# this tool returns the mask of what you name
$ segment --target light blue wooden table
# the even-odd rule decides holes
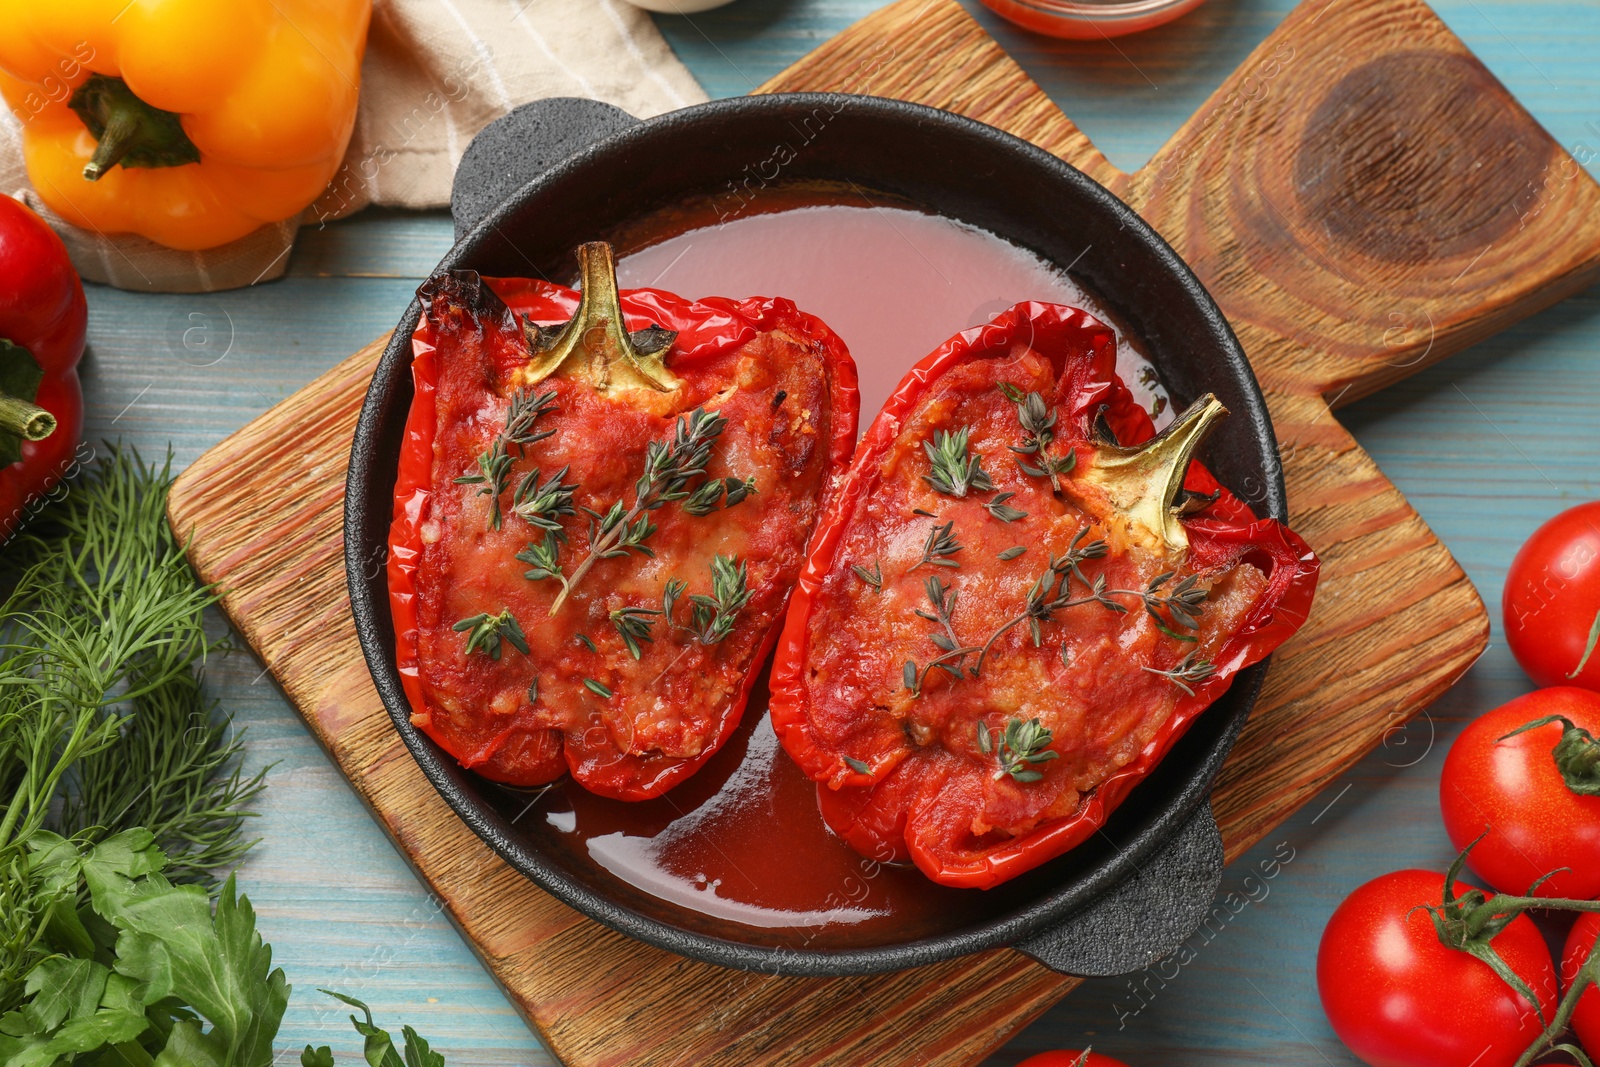
[[[993,1058],[993,1065],[1013,1064],[1032,1051],[1089,1042],[1137,1067],[1353,1064],[1329,1029],[1315,997],[1314,957],[1323,923],[1344,894],[1375,875],[1408,865],[1442,869],[1452,854],[1437,817],[1437,782],[1444,749],[1465,720],[1529,688],[1501,640],[1497,606],[1507,562],[1518,544],[1543,518],[1600,492],[1600,292],[1588,292],[1342,413],[1342,418],[1463,563],[1496,616],[1494,641],[1482,662],[1423,719],[1330,788],[1259,847],[1260,857],[1286,841],[1295,859],[1176,979],[1139,1002],[1121,980],[1088,983]],[[356,1035],[314,988],[334,987],[372,1002],[382,1021],[413,1023],[455,1067],[552,1063],[249,653],[213,664],[209,686],[248,732],[251,765],[273,764],[257,830],[263,839],[241,874],[266,934],[296,990],[280,1040],[287,1054],[309,1040],[333,1044],[343,1063],[361,1063]],[[146,296],[92,288],[87,385],[91,436],[120,436],[155,454],[170,441],[180,466],[393,324],[417,284],[451,243],[445,215],[370,212],[303,237],[281,282],[210,296]],[[1027,36],[982,12],[984,22],[1115,163],[1129,170],[1142,163],[1290,8],[1289,0],[1214,0],[1178,24],[1109,46],[1069,44]],[[1442,16],[1568,149],[1600,145],[1600,0],[1442,0]],[[713,96],[742,94],[874,7],[879,0],[741,0],[723,11],[660,21],[671,42]],[[196,324],[209,330],[200,353],[180,340]],[[1227,874],[1224,888],[1238,888],[1244,864]],[[918,1048],[906,1048],[901,1064],[919,1063]]]

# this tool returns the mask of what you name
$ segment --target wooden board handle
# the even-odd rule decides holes
[[[1306,0],[1275,30],[1145,167],[1113,187],[1177,247],[1227,313],[1267,389],[1321,393],[1343,403],[1393,382],[1590,284],[1600,272],[1600,188],[1420,0]]]

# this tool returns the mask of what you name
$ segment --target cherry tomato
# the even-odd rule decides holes
[[[1022,1061],[1017,1067],[1127,1067],[1122,1062],[1111,1057],[1091,1051],[1081,1050],[1055,1050],[1037,1054]]]
[[[1504,588],[1502,606],[1505,631],[1510,648],[1525,672],[1540,686],[1577,685],[1600,692],[1600,572],[1600,501],[1578,505],[1555,516],[1534,532],[1514,558]]]
[[[1583,913],[1569,934],[1563,953],[1562,978],[1570,982],[1600,936],[1600,913]],[[1572,1018],[1572,1025],[1585,1049],[1593,1055],[1600,1054],[1600,986],[1592,986],[1581,997]]]
[[[1501,740],[1523,725],[1556,714],[1600,736],[1600,694],[1570,686],[1540,690],[1515,699],[1473,720],[1454,742],[1441,773],[1440,796],[1444,825],[1458,851],[1486,832],[1467,859],[1472,868],[1500,892],[1521,895],[1543,874],[1566,867],[1534,891],[1539,897],[1600,898],[1600,796],[1583,796],[1570,789],[1551,752],[1564,735],[1558,722]]]
[[[1357,1057],[1373,1067],[1509,1067],[1543,1030],[1533,1007],[1478,958],[1441,944],[1429,915],[1418,906],[1441,902],[1444,876],[1430,871],[1404,870],[1378,877],[1357,889],[1335,910],[1324,932],[1318,952],[1317,979],[1322,1005],[1335,1032]],[[1493,947],[1538,997],[1547,1018],[1556,1008],[1556,973],[1549,951],[1533,921],[1521,915],[1492,940]],[[1457,882],[1458,896],[1470,887]]]

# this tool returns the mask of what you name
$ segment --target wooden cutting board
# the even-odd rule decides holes
[[[1308,0],[1279,27],[1146,167],[1119,173],[953,0],[902,0],[865,19],[762,88],[862,91],[949,108],[1022,135],[1084,169],[1132,204],[1193,266],[1227,313],[1252,360],[1276,422],[1293,523],[1324,559],[1323,580],[1310,624],[1275,656],[1266,689],[1216,788],[1213,802],[1230,857],[1236,857],[1459,677],[1486,646],[1485,608],[1453,558],[1329,411],[1331,407],[1384,386],[1589,284],[1600,269],[1600,189],[1420,1]],[[447,810],[398,740],[367,676],[349,613],[341,548],[341,509],[349,440],[381,341],[359,352],[201,457],[177,482],[169,508],[202,577],[225,588],[224,607],[381,822],[548,1045],[571,1066],[975,1064],[1074,985],[1009,949],[893,975],[850,979],[789,979],[721,970],[635,943],[571,912],[507,867]]]

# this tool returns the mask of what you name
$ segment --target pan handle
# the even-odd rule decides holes
[[[525,103],[485,126],[468,145],[457,168],[452,185],[451,204],[455,240],[460,240],[488,213],[539,174],[600,139],[637,123],[638,119],[609,104],[581,98],[556,97]]]
[[[1208,802],[1203,802],[1163,850],[1136,869],[1101,898],[1056,925],[1015,944],[1015,948],[1058,973],[1082,977],[1109,977],[1138,971],[1173,952],[1197,931],[1210,911],[1221,883],[1224,855],[1220,832]]]

